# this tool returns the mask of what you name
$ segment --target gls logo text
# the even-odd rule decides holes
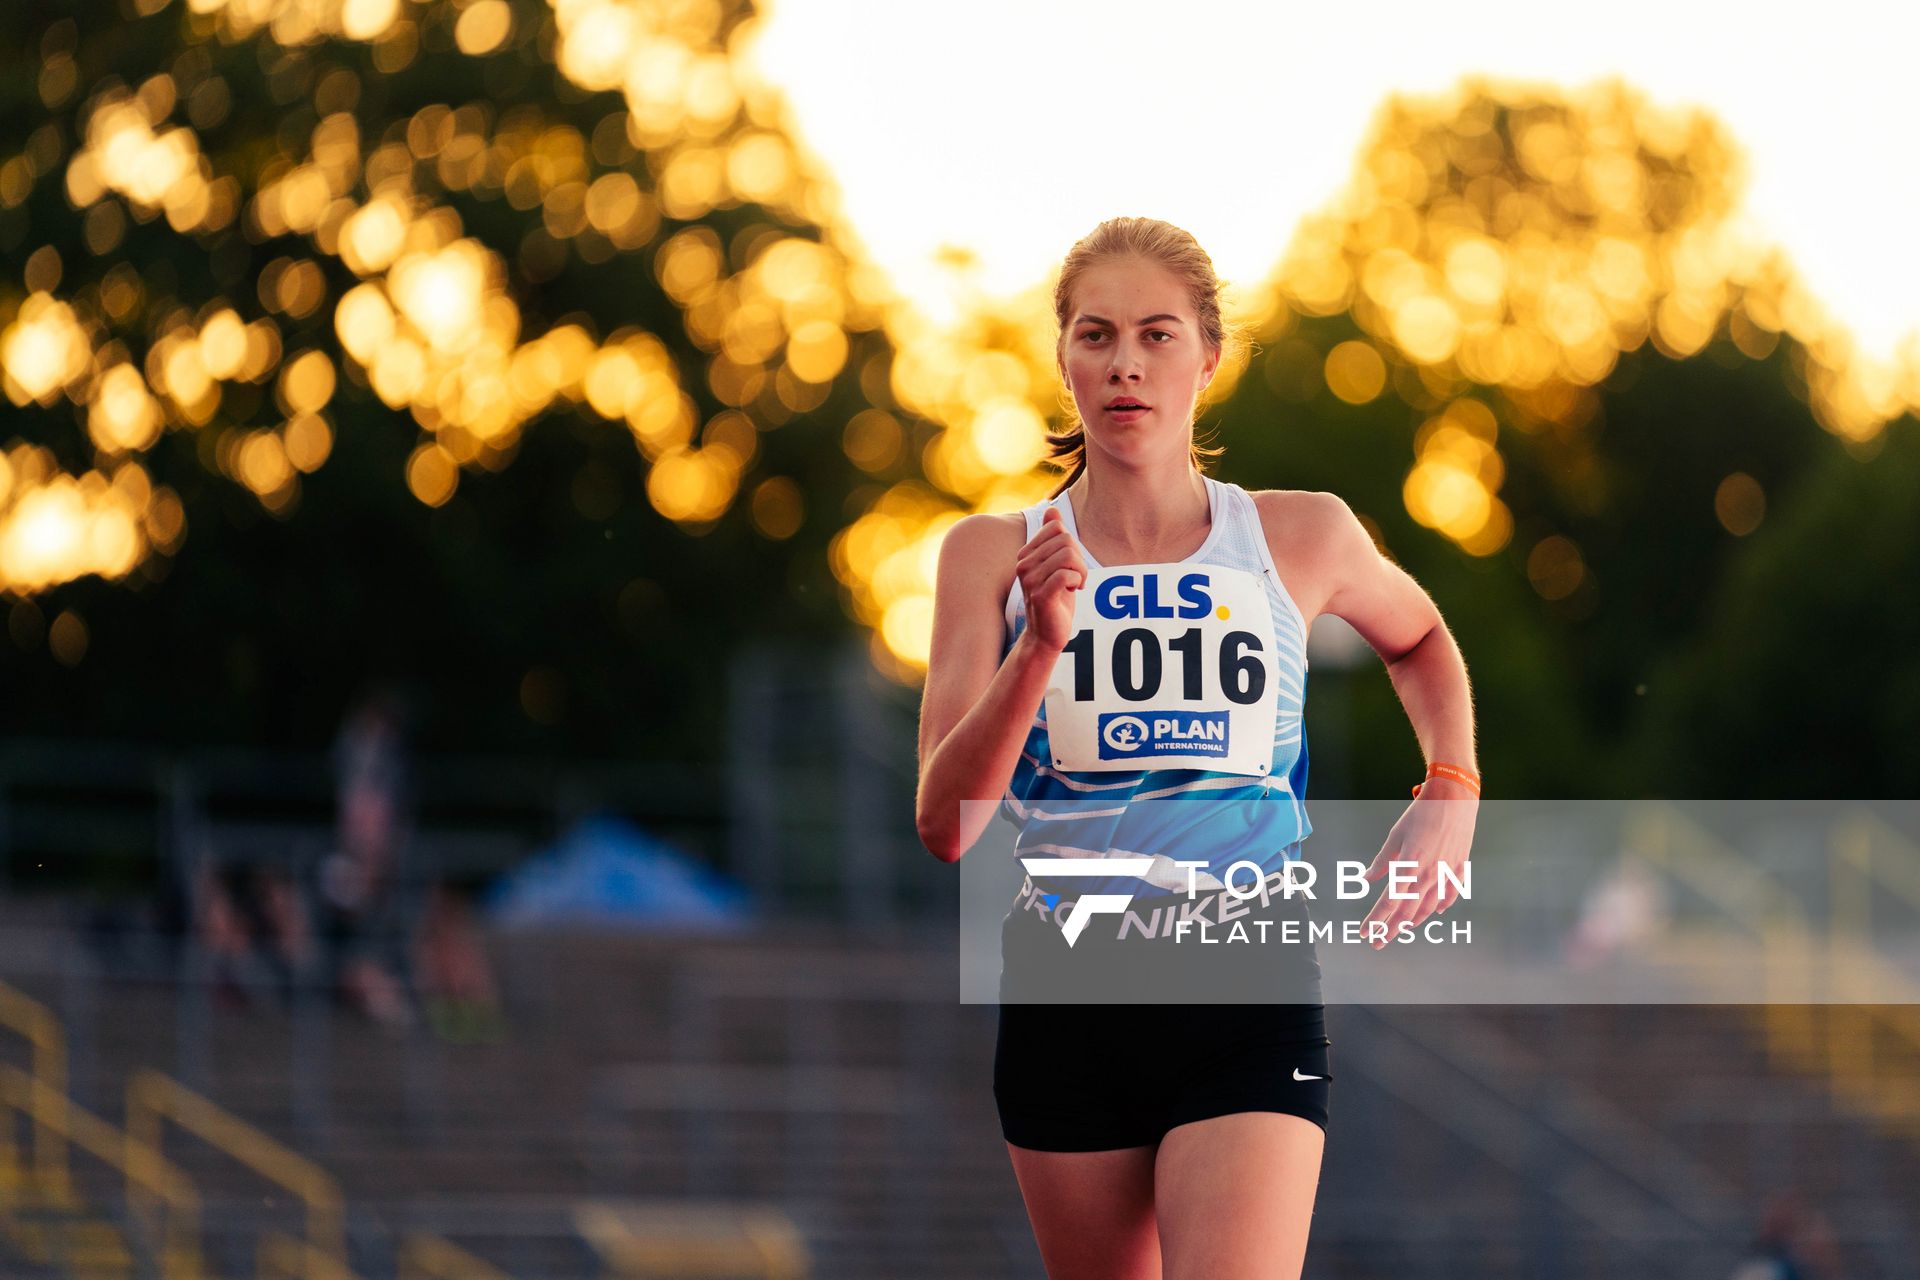
[[[1206,616],[1213,608],[1209,592],[1210,578],[1205,572],[1184,574],[1175,585],[1180,607],[1160,602],[1160,578],[1154,575],[1115,575],[1102,581],[1095,594],[1095,609],[1100,616],[1109,620],[1167,618],[1194,619]]]

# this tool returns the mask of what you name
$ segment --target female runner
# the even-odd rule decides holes
[[[1064,938],[1075,894],[1126,892],[1137,925],[1155,905],[1215,896],[1231,863],[1250,859],[1267,875],[1301,853],[1307,756],[1302,725],[1307,627],[1323,612],[1344,618],[1383,658],[1428,761],[1428,775],[1367,873],[1381,880],[1388,861],[1419,864],[1412,896],[1375,901],[1366,937],[1390,937],[1452,904],[1437,867],[1465,868],[1479,793],[1469,686],[1462,657],[1431,599],[1384,556],[1342,500],[1326,492],[1248,491],[1202,474],[1193,416],[1229,341],[1212,262],[1187,232],[1154,219],[1106,221],[1070,251],[1055,290],[1058,366],[1078,419],[1054,444],[1073,470],[1050,500],[1022,513],[969,515],[942,545],[920,740],[919,835],[935,857],[955,862],[986,828],[996,801],[1022,826],[1021,848],[1056,857],[1129,857],[1128,875],[1060,882],[1060,895],[1038,893],[1031,879],[1003,926],[1003,975],[994,1086],[1004,1138],[1051,1279],[1299,1277],[1326,1137],[1330,1060],[1312,946],[1268,947],[1267,973],[1292,977],[1292,1003],[1047,1004],[1040,969],[1065,959],[1070,992],[1121,971],[1145,982],[1168,957],[1185,973],[1228,974],[1210,955],[1199,971],[1185,957],[1231,949],[1157,946],[1146,965],[1123,966],[1117,914],[1091,916],[1070,948]],[[1262,894],[1256,916],[1297,919],[1298,909]],[[1156,635],[1142,619],[1180,617]]]

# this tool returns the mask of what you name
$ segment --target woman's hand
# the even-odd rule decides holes
[[[1076,540],[1066,529],[1058,507],[1048,506],[1039,529],[1020,551],[1017,561],[1017,574],[1026,602],[1026,630],[1044,650],[1058,654],[1072,637],[1076,592],[1085,585],[1089,573]]]
[[[1479,799],[1469,787],[1442,777],[1431,777],[1422,784],[1418,795],[1390,831],[1381,850],[1363,877],[1368,881],[1385,880],[1392,868],[1389,863],[1417,864],[1417,868],[1399,867],[1403,885],[1412,871],[1411,897],[1394,898],[1384,889],[1365,919],[1363,935],[1377,951],[1394,938],[1402,921],[1417,929],[1429,916],[1445,911],[1460,896],[1456,882],[1465,882]],[[1452,875],[1443,885],[1439,871],[1441,864],[1452,868]],[[1374,928],[1376,920],[1384,926],[1384,936]]]

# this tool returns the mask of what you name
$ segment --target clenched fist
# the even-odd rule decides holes
[[[1048,506],[1038,530],[1022,549],[1017,560],[1017,575],[1026,601],[1027,627],[1036,642],[1051,652],[1059,652],[1073,636],[1074,594],[1086,584],[1088,571],[1077,540],[1066,529],[1058,507]]]

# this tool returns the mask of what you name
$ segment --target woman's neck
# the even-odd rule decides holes
[[[1175,559],[1190,553],[1206,535],[1210,525],[1210,502],[1203,476],[1190,465],[1175,476],[1086,471],[1067,491],[1083,545],[1090,535],[1099,546],[1088,548],[1096,560],[1104,564],[1146,563]]]

